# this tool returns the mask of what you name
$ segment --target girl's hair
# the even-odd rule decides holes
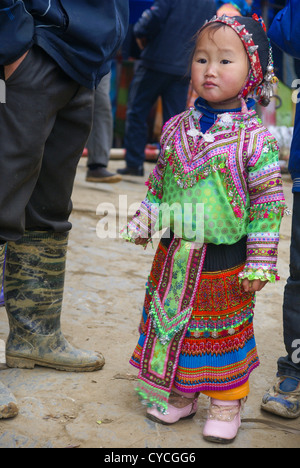
[[[215,23],[207,24],[207,26],[203,27],[197,31],[193,38],[194,43],[195,43],[193,51],[192,56],[194,56],[197,46],[198,43],[202,35],[206,32],[210,33],[209,38],[211,39],[216,31],[222,28],[224,28],[228,27],[225,23]]]
[[[208,24],[205,26],[198,30],[194,36],[193,35],[192,41],[194,45],[193,50],[192,50],[189,62],[189,70],[190,72],[192,66],[193,60],[197,47],[199,41],[202,35],[206,32],[208,32],[210,40],[211,39],[212,39],[216,31],[222,28],[224,28],[228,27],[226,24],[218,22],[214,23]]]

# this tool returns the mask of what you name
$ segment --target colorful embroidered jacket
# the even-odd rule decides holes
[[[148,188],[147,196],[133,218],[122,232],[123,237],[133,242],[138,237],[150,238],[158,230],[169,227],[175,232],[175,236],[194,242],[232,245],[247,234],[247,262],[240,278],[261,279],[273,282],[278,278],[276,269],[280,223],[286,207],[278,158],[278,148],[276,140],[261,123],[254,110],[245,114],[228,112],[219,115],[215,123],[204,135],[201,131],[200,122],[202,116],[200,112],[193,108],[174,117],[164,126],[161,142],[161,155],[155,168],[146,184]]]

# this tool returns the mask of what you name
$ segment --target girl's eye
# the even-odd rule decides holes
[[[220,62],[223,64],[228,64],[232,63],[228,60],[225,59]]]
[[[202,58],[203,59],[198,59],[197,62],[202,64],[206,63],[206,59]]]

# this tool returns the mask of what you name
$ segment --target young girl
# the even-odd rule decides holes
[[[224,443],[232,441],[236,436],[241,423],[241,408],[249,392],[249,375],[259,364],[253,328],[255,293],[263,288],[267,282],[273,283],[278,279],[276,267],[280,225],[285,206],[276,141],[262,124],[253,108],[255,101],[248,96],[255,94],[259,103],[266,105],[269,101],[274,75],[271,50],[262,21],[257,17],[224,17],[211,19],[198,33],[192,64],[192,83],[199,96],[194,107],[171,119],[164,127],[161,142],[161,156],[147,183],[149,190],[139,209],[122,233],[125,239],[145,246],[154,232],[166,227],[170,227],[170,236],[162,238],[156,253],[147,286],[144,309],[140,326],[140,339],[130,363],[139,369],[138,393],[147,406],[147,417],[165,425],[196,415],[199,392],[209,396],[211,400],[208,419],[204,428],[204,437],[208,440]]]

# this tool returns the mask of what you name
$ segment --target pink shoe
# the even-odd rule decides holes
[[[217,443],[224,444],[231,443],[236,437],[241,424],[241,410],[245,399],[242,400],[226,401],[211,399],[211,405],[208,414],[208,418],[203,431],[203,436],[205,440]]]
[[[148,419],[158,423],[166,425],[170,425],[175,423],[182,419],[186,419],[193,418],[197,411],[198,405],[198,400],[199,394],[192,394],[192,396],[188,397],[183,396],[183,393],[178,394],[172,391],[169,401],[171,401],[178,406],[174,406],[169,403],[168,406],[168,410],[166,414],[163,414],[154,407],[147,409],[147,415]],[[189,400],[192,402],[184,406],[183,406]],[[183,407],[176,407],[181,405]]]

